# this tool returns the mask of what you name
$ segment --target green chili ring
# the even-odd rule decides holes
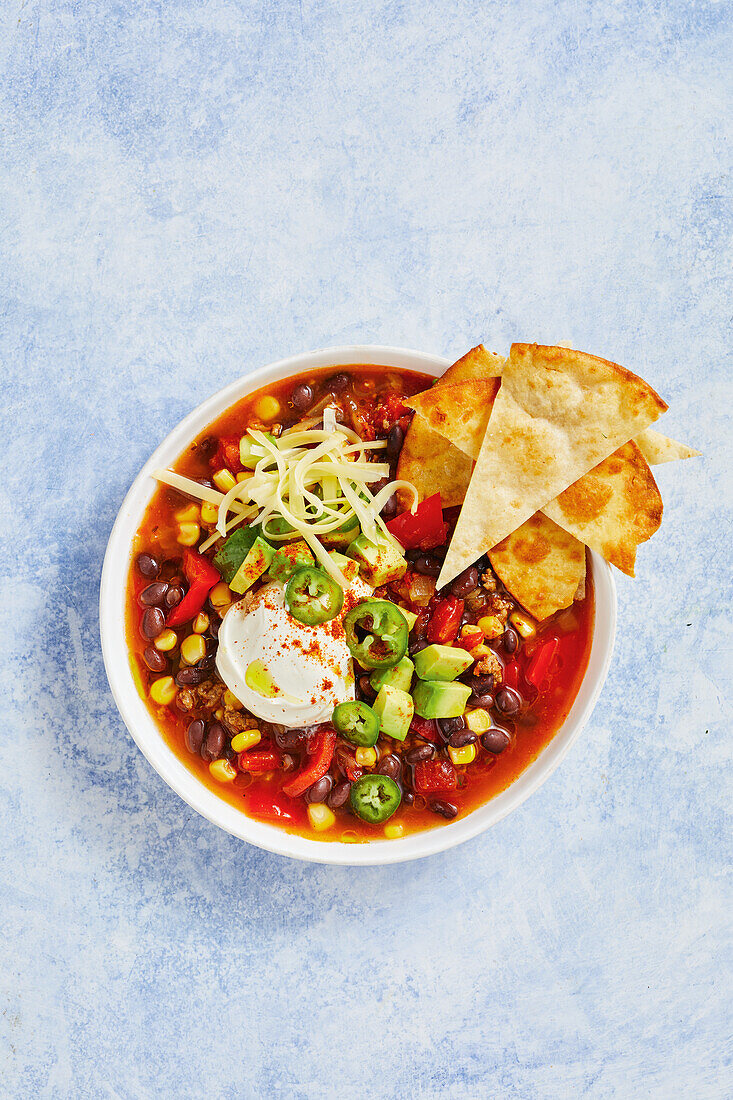
[[[350,804],[355,814],[369,824],[380,824],[389,819],[401,805],[402,793],[398,784],[388,776],[371,773],[362,776],[352,784],[350,792]]]
[[[296,570],[289,580],[285,590],[285,600],[289,611],[293,618],[306,625],[317,625],[330,620],[337,616],[343,608],[344,594],[340,586],[325,572],[314,567],[307,566]]]
[[[337,705],[333,712],[332,723],[339,734],[351,743],[361,747],[373,747],[378,740],[380,725],[379,717],[373,709],[364,702],[358,700],[344,702]]]
[[[368,599],[358,604],[343,618],[347,644],[352,655],[364,669],[381,669],[390,668],[397,664],[406,653],[409,639],[409,626],[399,607],[389,601]]]

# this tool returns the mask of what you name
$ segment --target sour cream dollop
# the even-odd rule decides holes
[[[336,704],[355,698],[354,672],[342,622],[343,615],[358,601],[371,595],[372,589],[357,577],[345,593],[344,608],[341,615],[325,623],[309,626],[293,618],[286,607],[284,589],[279,583],[271,583],[247,595],[228,610],[219,628],[216,666],[221,679],[246,708],[258,718],[292,728],[328,721]]]

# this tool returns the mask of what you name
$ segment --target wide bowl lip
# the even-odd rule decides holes
[[[570,712],[552,740],[509,787],[461,819],[394,840],[376,839],[362,845],[311,839],[251,818],[208,789],[173,753],[139,694],[133,679],[125,633],[125,595],[133,538],[155,488],[152,471],[175,461],[193,439],[231,405],[253,391],[275,381],[313,369],[362,364],[385,365],[439,376],[452,362],[445,357],[390,345],[340,345],[294,355],[256,369],[221,389],[195,407],[159,444],[136,476],[118,512],[105,553],[100,588],[100,633],[103,657],[110,688],[125,725],[144,756],[161,777],[188,805],[227,833],[272,853],[310,862],[354,866],[386,865],[414,860],[445,851],[479,835],[519,807],[550,777],[583,731],[604,684],[612,656],[616,630],[617,602],[615,582],[607,561],[591,552],[596,602],[592,647],[587,669]]]

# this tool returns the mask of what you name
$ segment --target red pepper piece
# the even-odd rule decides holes
[[[298,804],[281,794],[272,794],[263,790],[245,794],[245,802],[247,810],[254,816],[271,820],[292,821],[296,816]]]
[[[455,639],[457,635],[464,609],[464,601],[451,596],[438,600],[427,628],[427,639],[431,643],[447,644]]]
[[[215,471],[223,467],[227,468],[233,473],[242,472],[244,468],[240,460],[240,441],[238,437],[223,437],[219,440],[219,444],[214,456],[210,462],[211,468]]]
[[[437,493],[423,501],[418,507],[414,515],[407,511],[399,515],[387,523],[388,530],[406,549],[415,548],[429,549],[444,543],[447,537],[447,526],[443,521],[440,493]]]
[[[285,794],[291,797],[296,797],[303,794],[306,790],[325,775],[329,769],[334,753],[336,742],[336,731],[331,726],[326,726],[316,734],[312,741],[306,764],[282,789]]]
[[[454,790],[457,785],[457,773],[452,763],[444,759],[420,762],[415,767],[415,789],[419,794],[428,795],[439,791]]]
[[[517,691],[519,682],[519,668],[518,663],[514,660],[504,663],[503,678],[503,684]]]
[[[166,625],[170,627],[178,626],[191,620],[201,611],[210,591],[221,579],[220,573],[205,557],[194,550],[186,548],[183,555],[184,572],[189,583],[189,590],[179,604],[173,608],[166,621]]]
[[[282,760],[281,754],[273,749],[253,749],[238,754],[238,766],[240,771],[256,774],[274,770],[280,767]]]
[[[457,643],[460,647],[469,651],[473,649],[484,641],[484,633],[479,627],[472,625],[468,625],[463,628],[460,638]]]
[[[410,727],[410,732],[436,745],[442,744],[442,740],[438,733],[436,719],[425,719],[415,714]]]
[[[554,636],[545,641],[543,645],[536,649],[526,669],[525,677],[528,682],[538,689],[547,676],[553,663],[559,647],[559,639]]]

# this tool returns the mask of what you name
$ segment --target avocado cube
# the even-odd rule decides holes
[[[360,528],[358,518],[355,514],[347,518],[343,526],[321,536],[321,540],[324,546],[329,547],[338,547],[342,548],[347,547],[358,536]]]
[[[395,545],[381,538],[375,544],[362,533],[348,545],[347,555],[358,562],[362,577],[375,588],[392,581],[400,579],[407,570],[407,561]]]
[[[404,608],[400,607],[400,609],[407,622],[408,626],[408,630],[411,631],[413,628],[417,619],[417,614]]]
[[[377,713],[380,719],[380,732],[401,741],[405,740],[411,724],[414,712],[413,698],[405,691],[385,683],[380,689],[376,699],[372,705],[372,709]]]
[[[451,681],[469,668],[473,662],[472,656],[465,650],[441,644],[431,644],[417,654],[415,658],[415,667],[418,677],[425,681]]]
[[[258,536],[255,540],[247,555],[235,575],[229,583],[232,590],[239,594],[244,594],[268,568],[273,559],[275,553],[274,548],[262,538]]]
[[[370,685],[378,693],[385,684],[409,692],[415,667],[411,659],[405,656],[391,669],[373,671],[370,678]]]
[[[471,687],[457,682],[435,681],[420,681],[416,684],[413,694],[415,710],[419,716],[427,719],[459,717],[463,715],[467,701],[471,693]]]
[[[313,555],[306,543],[302,539],[295,542],[283,545],[276,549],[268,570],[269,577],[284,583],[292,574],[295,570],[313,564],[314,560]]]
[[[359,567],[356,561],[342,554],[335,551],[330,551],[329,556],[334,562],[344,575],[348,581],[355,579],[359,574]]]
[[[240,439],[240,461],[243,466],[248,469],[254,470],[258,462],[262,458],[269,453],[263,445],[248,434],[247,434]],[[272,443],[276,443],[275,437],[269,432],[264,432],[265,437]]]
[[[250,525],[236,529],[225,541],[214,556],[213,563],[227,583],[231,582],[247,555],[257,536],[261,534],[261,528],[257,525]]]

